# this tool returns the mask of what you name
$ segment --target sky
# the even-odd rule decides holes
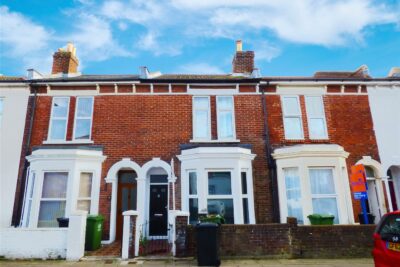
[[[243,40],[243,49],[255,51],[256,65],[264,76],[310,76],[321,70],[351,71],[366,63],[372,77],[386,77],[391,67],[400,66],[400,0],[260,0],[144,0],[118,0],[106,1],[84,0],[17,0],[0,0],[0,74],[23,76],[30,67],[44,74],[50,74],[53,53],[70,41],[75,44],[80,62],[79,69],[83,74],[137,74],[140,66],[147,66],[150,71],[160,71],[164,73],[186,73],[209,74],[230,73],[232,57],[235,51],[235,40]]]

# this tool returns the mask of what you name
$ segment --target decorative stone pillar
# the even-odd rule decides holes
[[[77,261],[84,256],[86,225],[87,211],[75,211],[70,214],[67,241],[67,246],[66,259],[69,261]]]

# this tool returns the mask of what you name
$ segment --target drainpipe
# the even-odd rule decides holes
[[[27,138],[24,151],[25,151],[24,157],[23,170],[21,176],[20,175],[19,179],[21,182],[19,186],[19,194],[17,199],[15,200],[17,201],[16,212],[14,212],[13,218],[12,225],[16,227],[19,226],[21,218],[23,202],[24,198],[24,190],[26,182],[27,176],[28,162],[26,158],[29,155],[30,151],[31,138],[33,126],[35,116],[37,97],[37,88],[33,87],[34,92],[33,101],[30,114],[31,114],[30,119],[29,126],[27,134]],[[29,89],[31,89],[31,87],[32,83],[29,83]]]
[[[277,176],[276,163],[271,154],[272,153],[272,149],[270,141],[268,121],[267,105],[266,100],[265,94],[264,87],[261,87],[261,99],[263,112],[264,128],[265,151],[265,155],[267,160],[268,169],[268,173],[271,180],[272,209],[273,221],[278,224],[280,220],[279,207],[279,201],[277,192],[276,187],[277,189]],[[271,81],[266,81],[267,88]]]

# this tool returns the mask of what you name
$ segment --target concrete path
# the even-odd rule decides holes
[[[150,261],[146,260],[124,261],[110,259],[108,260],[87,260],[79,262],[69,262],[60,260],[48,261],[42,261],[38,260],[32,261],[16,261],[0,260],[0,266],[8,266],[15,267],[19,266],[44,267],[52,266],[61,267],[67,266],[76,267],[103,267],[126,266],[134,266],[134,265],[146,267],[189,266],[197,266],[196,261],[190,260],[154,260]],[[315,266],[324,267],[373,267],[374,265],[372,259],[368,258],[369,259],[303,259],[285,260],[281,259],[277,260],[223,260],[221,266],[228,267],[235,267],[244,266],[248,267],[257,266],[268,266],[305,267]]]

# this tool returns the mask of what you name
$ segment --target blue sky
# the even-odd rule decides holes
[[[36,0],[23,1],[1,0],[0,5],[0,73],[6,75],[25,75],[27,68],[34,68],[45,74],[50,72],[53,52],[70,41],[75,44],[80,62],[80,71],[85,74],[137,74],[139,66],[147,66],[150,70],[165,73],[230,73],[235,40],[242,39],[244,50],[255,50],[256,64],[265,76],[308,76],[319,70],[353,70],[365,63],[374,77],[386,76],[392,66],[400,66],[400,0],[379,1],[369,0],[297,0],[246,0],[175,0],[165,1],[143,0],[107,1],[81,0],[70,1],[54,0],[50,1]]]

